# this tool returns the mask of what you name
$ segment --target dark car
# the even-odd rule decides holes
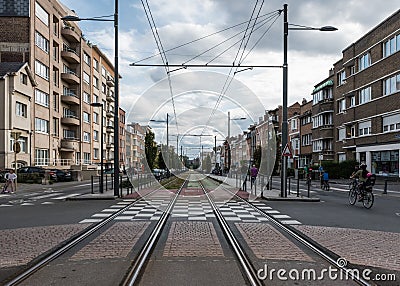
[[[18,169],[17,172],[19,174],[38,174],[41,176],[39,177],[44,177],[45,173],[45,169],[41,167],[33,166],[26,166]]]
[[[60,182],[71,181],[72,181],[72,175],[70,171],[57,169],[54,169],[49,171],[50,178],[54,181]]]

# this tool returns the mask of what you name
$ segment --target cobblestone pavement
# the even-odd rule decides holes
[[[378,231],[342,228],[333,227],[313,226],[302,225],[294,227],[299,230],[323,246],[334,252],[351,263],[356,264],[377,267],[398,271],[400,271],[400,233],[395,233]]]
[[[181,222],[173,222],[165,246],[163,256],[182,257],[219,257],[224,256],[222,248],[213,225],[211,222],[179,221]]]
[[[269,224],[251,223],[235,223],[236,226],[245,240],[247,244],[253,252],[256,257],[260,259],[283,260],[291,260],[308,261],[310,262],[315,261],[305,253],[288,239],[270,225]]]
[[[101,259],[113,258],[123,258],[127,256],[141,236],[150,224],[150,222],[117,222],[111,227],[75,254],[69,259],[74,260]]]
[[[87,227],[85,224],[73,224],[69,225],[60,225],[54,226],[34,227],[4,230],[0,230],[0,267],[6,267],[17,266],[26,264],[35,258],[56,246],[63,241],[73,236]]]

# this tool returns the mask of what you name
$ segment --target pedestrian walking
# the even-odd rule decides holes
[[[8,188],[11,187],[11,193],[14,193],[16,190],[16,183],[17,175],[13,172],[15,171],[11,169],[8,173],[6,173],[4,177],[5,177],[6,181],[4,188],[2,192],[3,193],[9,193]]]
[[[258,174],[258,170],[256,166],[254,164],[250,170],[251,182],[251,190],[253,186],[253,184],[257,183],[256,182],[256,179]]]

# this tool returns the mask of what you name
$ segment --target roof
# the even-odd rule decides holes
[[[16,62],[0,62],[0,77],[2,78],[6,75],[10,73],[14,73],[19,71],[26,63]]]

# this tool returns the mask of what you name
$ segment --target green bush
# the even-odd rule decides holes
[[[40,174],[32,173],[23,173],[16,176],[18,176],[17,179],[18,183],[32,183],[41,184],[42,182],[42,176],[41,178]]]

